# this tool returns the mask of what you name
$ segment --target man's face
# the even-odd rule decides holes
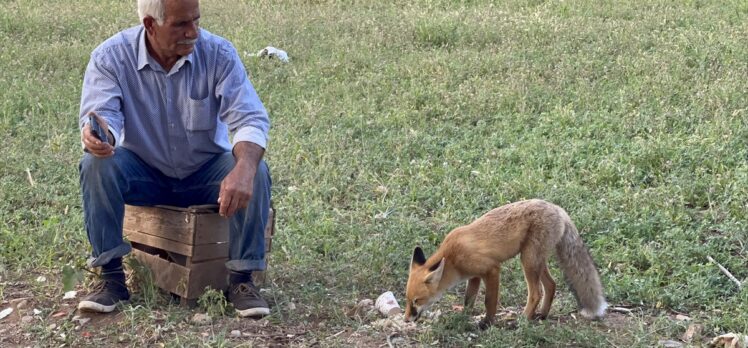
[[[150,45],[164,58],[189,55],[193,50],[199,34],[199,25],[200,13],[198,0],[167,0],[165,3],[165,17],[162,25],[158,25],[155,20],[151,20],[150,31]],[[150,26],[146,22],[146,27]]]

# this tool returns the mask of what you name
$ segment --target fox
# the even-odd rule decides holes
[[[605,299],[599,273],[589,252],[580,237],[576,227],[566,211],[557,205],[541,199],[530,199],[507,204],[491,210],[471,223],[454,229],[446,236],[437,250],[427,259],[420,247],[416,246],[413,252],[406,288],[405,322],[414,322],[447,291],[462,281],[467,281],[464,301],[465,309],[472,309],[482,280],[485,288],[485,302],[486,314],[479,324],[483,330],[493,323],[499,301],[500,269],[502,263],[519,255],[527,287],[527,297],[523,315],[529,320],[544,319],[548,316],[555,293],[556,285],[549,272],[548,261],[554,249],[563,273],[581,310],[580,314],[587,319],[594,320],[603,318],[608,305]],[[542,286],[542,304],[537,314],[536,311],[541,299]]]

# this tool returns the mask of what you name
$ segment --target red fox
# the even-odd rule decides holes
[[[581,313],[585,318],[594,319],[603,317],[607,306],[599,276],[592,259],[568,214],[561,208],[546,201],[535,199],[512,203],[493,209],[470,224],[456,228],[448,234],[436,252],[427,259],[420,247],[416,247],[412,257],[406,289],[406,321],[416,321],[425,309],[437,301],[444,293],[461,281],[467,280],[465,307],[472,308],[482,279],[486,290],[485,301],[486,315],[480,325],[483,329],[493,322],[499,302],[499,279],[501,263],[519,254],[527,286],[527,302],[523,314],[532,321],[541,298],[541,284],[544,294],[538,317],[547,318],[554,297],[556,285],[548,270],[548,259],[554,247],[563,272],[581,309]]]

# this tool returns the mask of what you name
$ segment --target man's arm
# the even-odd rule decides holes
[[[223,179],[219,195],[219,213],[223,216],[232,216],[237,210],[246,208],[252,196],[256,171],[267,145],[270,124],[267,112],[247,76],[246,72],[237,52],[233,46],[227,44],[222,56],[224,60],[219,66],[218,79],[215,94],[220,97],[221,101],[218,113],[221,121],[227,124],[230,132],[234,133],[233,140],[233,154],[236,160],[235,168]]]
[[[226,217],[231,217],[237,210],[245,209],[248,205],[253,193],[254,179],[258,166],[264,154],[264,148],[254,143],[242,141],[235,144],[233,152],[236,162],[235,166],[229,174],[224,179],[221,184],[218,201],[220,205],[219,210],[220,215]]]
[[[110,57],[100,52],[93,52],[85,72],[83,80],[79,118],[79,124],[81,131],[81,141],[84,149],[98,157],[107,157],[113,155],[114,147],[118,142],[124,119],[121,110],[121,104],[122,92],[116,78],[116,72],[109,63]],[[88,117],[90,113],[95,113],[97,122],[108,132],[106,141],[100,141],[91,135]]]

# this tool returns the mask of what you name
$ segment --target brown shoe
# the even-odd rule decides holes
[[[79,303],[78,308],[79,310],[102,313],[108,313],[113,311],[116,307],[118,303],[129,301],[130,295],[126,285],[118,281],[109,279],[102,279],[94,287],[91,294],[90,294]]]
[[[242,283],[232,284],[229,289],[228,300],[232,303],[240,317],[261,317],[270,314],[268,303],[262,298],[254,284],[250,282],[244,282]]]

